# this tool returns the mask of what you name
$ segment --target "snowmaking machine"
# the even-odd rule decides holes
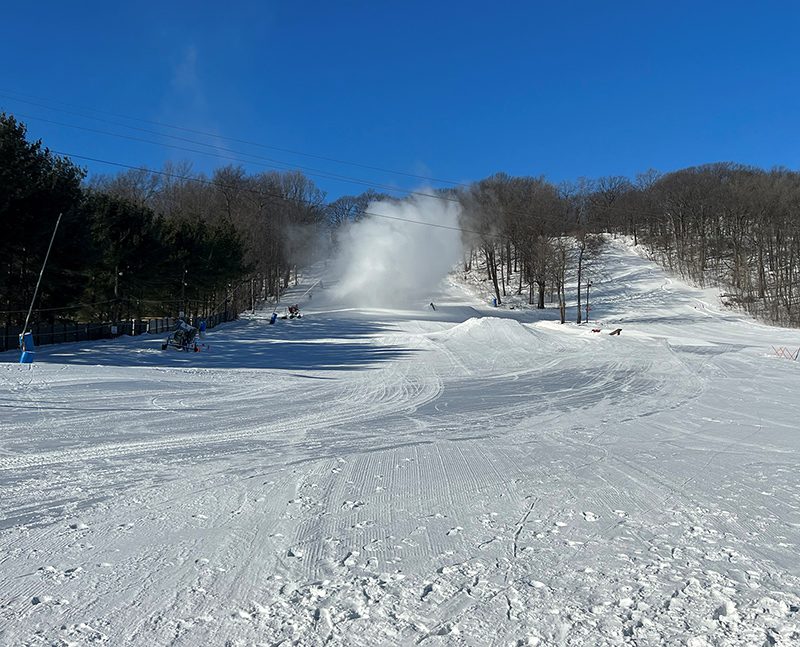
[[[177,324],[175,329],[162,345],[162,350],[167,350],[168,347],[173,347],[186,352],[195,352],[200,351],[196,340],[198,332],[197,328],[180,319]]]
[[[284,319],[289,319],[302,318],[303,315],[301,313],[298,304],[295,304],[288,306],[287,311],[281,318]]]

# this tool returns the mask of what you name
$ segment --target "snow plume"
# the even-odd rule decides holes
[[[337,274],[339,278],[336,295],[341,301],[360,306],[387,307],[410,305],[421,300],[427,303],[438,284],[459,260],[462,248],[459,226],[460,207],[458,203],[426,196],[414,196],[402,201],[378,201],[369,204],[365,218],[348,226],[339,236],[340,248],[337,258]]]

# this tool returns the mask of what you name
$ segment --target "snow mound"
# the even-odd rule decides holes
[[[514,319],[493,317],[471,318],[444,331],[428,334],[427,339],[444,352],[462,359],[458,364],[470,374],[483,374],[491,376],[503,373],[513,373],[526,372],[542,365],[542,356],[553,352],[558,344],[552,335],[546,335]]]
[[[447,330],[429,335],[442,341],[451,340],[461,340],[468,339],[472,342],[492,342],[499,341],[503,343],[530,343],[532,335],[536,336],[535,332],[515,319],[492,317],[473,317],[461,323],[455,325]]]

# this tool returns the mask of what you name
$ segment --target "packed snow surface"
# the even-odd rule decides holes
[[[771,347],[800,348],[800,332],[761,325],[719,305],[712,292],[687,287],[620,243],[607,247],[594,277],[591,324],[558,325],[553,311],[491,309],[454,277],[423,302],[402,310],[344,308],[318,287],[303,303],[304,318],[268,324],[269,310],[207,332],[202,353],[161,352],[161,338],[144,337],[39,348],[35,365],[16,365],[16,353],[0,355],[0,642],[5,645],[616,645],[800,645],[800,403],[800,363],[777,356]]]

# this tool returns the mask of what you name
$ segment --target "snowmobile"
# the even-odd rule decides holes
[[[196,341],[198,330],[197,328],[188,324],[184,320],[179,320],[175,329],[162,346],[162,350],[166,350],[171,346],[186,352],[198,352],[199,348]]]

